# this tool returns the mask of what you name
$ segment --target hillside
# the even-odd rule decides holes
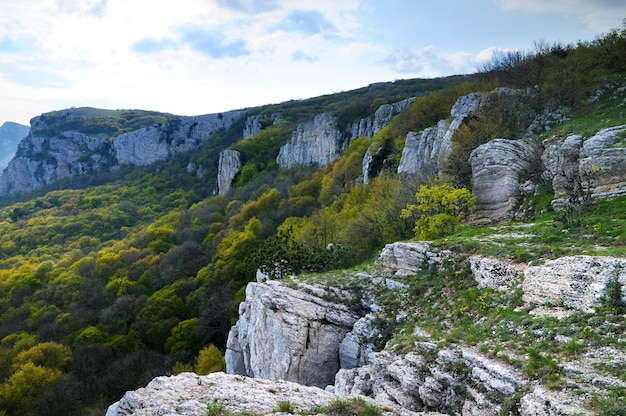
[[[204,116],[186,117],[130,110],[68,109],[37,116],[0,182],[4,202],[0,214],[0,407],[8,414],[103,414],[108,405],[159,375],[220,369],[229,331],[238,318],[238,307],[258,269],[274,277],[371,267],[377,253],[388,243],[420,237],[458,257],[477,254],[513,262],[538,264],[564,256],[581,254],[625,257],[623,192],[626,177],[623,163],[626,85],[626,34],[618,29],[602,38],[574,46],[555,45],[526,54],[500,57],[478,74],[431,80],[403,80],[317,98]],[[599,315],[575,315],[589,331],[578,334],[575,323],[547,322],[516,312],[518,298],[475,288],[462,261],[430,279],[408,278],[407,319],[389,327],[375,347],[380,350],[389,339],[398,351],[411,350],[417,325],[437,340],[461,346],[494,345],[494,357],[505,351],[513,365],[523,366],[524,354],[531,354],[537,361],[530,377],[560,384],[562,379],[548,377],[559,357],[570,352],[550,343],[556,334],[571,337],[571,350],[578,354],[595,341],[623,350],[622,342],[594,331],[603,319],[622,331],[621,297],[615,297]],[[416,196],[443,189],[454,184],[455,208],[444,212],[436,203],[428,209],[418,207]],[[619,409],[622,387],[602,389],[584,404],[598,412]],[[498,330],[508,322],[524,330],[510,341]],[[544,332],[546,343],[529,344],[535,330]],[[623,368],[617,363],[610,376],[623,381]],[[321,275],[338,282],[342,271]],[[479,331],[489,321],[494,331]]]

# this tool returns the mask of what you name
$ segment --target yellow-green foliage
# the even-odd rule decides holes
[[[466,188],[456,188],[452,185],[448,183],[436,184],[438,185],[429,186],[421,185],[415,196],[417,204],[407,204],[406,208],[402,210],[401,217],[406,218],[417,216],[414,231],[417,238],[421,240],[425,240],[437,238],[454,232],[460,221],[461,217],[469,212],[475,204],[476,200]]]
[[[200,375],[206,375],[214,372],[225,371],[226,367],[224,355],[220,351],[215,345],[211,344],[199,351],[195,368],[196,373]]]

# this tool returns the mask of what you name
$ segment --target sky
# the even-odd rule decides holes
[[[354,89],[378,82],[473,73],[497,51],[532,50],[535,42],[567,44],[591,40],[616,28],[621,28],[626,17],[626,2],[621,0],[20,0],[0,0],[0,122],[11,121],[28,125],[31,118],[49,111],[85,106],[110,109],[138,109],[160,111],[180,115],[200,115],[312,97]]]

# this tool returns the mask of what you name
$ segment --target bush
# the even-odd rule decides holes
[[[406,208],[401,211],[401,218],[408,218],[416,214],[418,217],[416,221],[414,230],[416,237],[422,240],[434,239],[454,232],[461,219],[462,216],[467,214],[472,209],[476,202],[476,200],[467,188],[456,188],[447,182],[429,187],[422,184],[415,196],[417,204],[407,204]]]
[[[225,362],[225,357],[215,345],[211,344],[209,346],[202,349],[198,356],[195,370],[197,374],[204,375],[216,372],[225,371],[226,367]]]

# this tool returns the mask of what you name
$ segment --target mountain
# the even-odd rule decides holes
[[[28,127],[17,123],[9,122],[5,122],[0,128],[0,169],[4,169],[13,156],[21,139],[27,135],[29,130]]]
[[[137,110],[69,109],[38,115],[0,180],[0,411],[9,414],[132,414],[149,408],[173,414],[252,410],[230,407],[246,386],[256,383],[270,393],[299,388],[247,378],[283,378],[317,387],[321,403],[308,403],[303,410],[321,412],[335,399],[318,388],[361,395],[369,412],[493,415],[623,414],[624,382],[623,370],[625,221],[625,167],[626,31],[617,30],[604,37],[575,45],[544,46],[532,53],[500,57],[478,74],[427,80],[402,80],[305,100],[192,117]],[[236,385],[221,401],[209,392],[215,380]],[[281,398],[257,407],[296,411]],[[227,370],[240,376],[195,377],[215,370]],[[292,405],[305,406],[304,397],[295,394]],[[159,402],[156,389],[167,394],[168,403]]]

